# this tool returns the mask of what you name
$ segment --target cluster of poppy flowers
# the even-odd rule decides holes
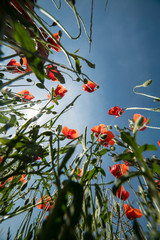
[[[4,188],[8,181],[11,182],[12,181],[14,177],[12,176],[13,177],[9,177],[9,179],[2,183],[1,181],[0,183],[0,188]],[[20,180],[18,182],[26,183],[27,182],[25,178],[26,175],[24,174],[22,174]]]
[[[128,163],[126,164],[116,164],[111,167],[109,167],[111,173],[114,177],[119,178],[126,174],[129,170]],[[127,204],[124,204],[124,210],[127,218],[131,220],[136,219],[134,218],[139,218],[143,215],[141,211],[142,210],[136,209],[138,208],[133,208]],[[121,185],[118,189],[116,193],[117,197],[122,200],[125,201],[129,198],[129,192],[124,189],[123,185]]]
[[[110,131],[108,131],[106,126],[103,124],[98,125],[94,126],[91,130],[95,135],[97,139],[97,141],[101,143],[101,145],[103,145],[107,147],[109,146],[107,145],[114,145],[115,143],[114,138],[115,138],[114,134]]]

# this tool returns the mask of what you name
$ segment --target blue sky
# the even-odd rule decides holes
[[[138,89],[145,93],[160,97],[159,88],[160,90],[160,84],[159,80],[160,74],[160,2],[159,0],[113,0],[108,3],[106,11],[104,9],[105,5],[105,1],[94,1],[93,24],[93,39],[91,53],[89,53],[89,45],[83,30],[79,40],[70,40],[63,32],[61,42],[71,53],[80,48],[79,54],[96,64],[96,69],[89,69],[86,64],[83,64],[83,69],[89,76],[94,81],[101,87],[93,93],[87,93],[82,90],[82,83],[72,82],[70,78],[64,75],[66,82],[65,86],[69,91],[60,102],[60,105],[55,107],[56,111],[63,108],[79,94],[81,95],[72,110],[67,113],[60,118],[59,123],[68,127],[77,129],[81,133],[83,133],[85,126],[88,125],[88,137],[91,128],[102,123],[112,126],[116,124],[121,127],[128,126],[128,119],[132,118],[134,113],[139,113],[151,119],[150,126],[160,126],[160,120],[159,113],[144,111],[126,111],[121,117],[117,119],[113,116],[108,116],[108,111],[112,106],[127,107],[159,107],[159,103],[145,97],[133,94],[133,87],[141,84],[150,78],[154,82],[147,88]],[[65,27],[75,36],[78,31],[71,11],[62,1],[62,10],[57,11],[51,1],[38,0],[38,4],[46,7],[48,11],[58,18]],[[159,158],[160,152],[157,142],[160,138],[160,130],[145,129],[147,130],[138,133],[138,143],[143,144],[148,143],[156,145],[159,150],[153,153]],[[87,29],[89,32],[89,25],[91,1],[82,0],[76,2],[77,9],[86,24]],[[50,59],[67,64],[66,58],[62,52],[56,53]],[[40,94],[45,98],[47,93],[43,90],[35,89],[34,94],[37,100]],[[107,158],[103,164],[104,168],[109,172],[108,166],[113,164],[111,160]],[[56,87],[57,84],[51,81],[47,83],[48,87]],[[53,33],[58,31],[60,27],[50,28]],[[108,175],[108,180],[114,180],[110,173]],[[150,152],[144,155],[151,157],[152,153]],[[33,91],[31,86],[28,90]],[[17,91],[23,90],[18,87]],[[113,129],[114,134],[118,133]]]

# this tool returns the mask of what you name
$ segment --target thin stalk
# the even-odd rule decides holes
[[[151,98],[156,99],[160,99],[160,98],[150,95],[142,93],[136,91],[135,89],[141,87],[145,87],[142,85],[138,85],[140,86],[135,86],[133,90],[134,93],[137,94]]]
[[[92,192],[91,188],[89,187],[90,194],[91,198],[91,204],[93,213],[94,225],[96,237],[97,240],[97,233],[98,233],[97,229],[97,225],[95,215],[95,211],[93,199]]]

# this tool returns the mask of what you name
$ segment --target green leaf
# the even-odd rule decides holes
[[[66,166],[67,162],[69,161],[75,150],[76,146],[77,145],[72,145],[68,150],[62,161],[59,169],[59,173],[60,173],[62,169]]]
[[[0,133],[5,132],[7,132],[7,130],[15,125],[16,121],[16,116],[11,114],[10,113],[10,118],[3,127],[0,128]]]
[[[87,181],[89,181],[97,176],[97,175],[100,171],[102,175],[105,176],[106,176],[105,171],[100,167],[94,167],[93,169],[85,173],[87,174],[84,175],[84,179],[85,183]]]
[[[0,114],[0,123],[6,123],[9,119],[9,118],[5,116]]]
[[[76,70],[77,70],[80,75],[81,73],[81,67],[79,59],[76,57],[74,57],[75,62],[76,66]]]
[[[41,89],[44,89],[46,87],[41,83],[37,83],[36,86]]]
[[[107,148],[103,148],[96,153],[96,154],[101,156],[105,155],[108,151],[108,149]]]
[[[133,223],[133,227],[134,233],[136,237],[137,240],[143,240],[147,239],[144,237],[144,232],[143,234],[140,228],[140,224],[137,222],[136,218]]]
[[[129,132],[121,132],[121,138],[123,141],[124,142],[128,144],[130,146],[135,150],[137,150],[137,144],[134,138],[134,137],[131,136]]]
[[[156,151],[157,149],[157,147],[153,145],[147,144],[145,144],[141,146],[140,145],[139,149],[141,153],[145,151]]]
[[[103,206],[103,196],[101,190],[101,189],[96,183],[95,186],[95,193],[98,200],[98,202],[101,209]]]
[[[112,161],[117,162],[115,161],[126,160],[133,160],[134,156],[135,156],[134,153],[130,152],[126,152],[126,153],[119,154],[115,156],[112,157]]]
[[[64,77],[60,74],[56,72],[54,72],[54,75],[57,80],[62,84],[66,83],[65,82],[65,81]]]
[[[28,63],[30,67],[37,77],[41,82],[42,84],[44,81],[44,75],[43,64],[40,58],[36,56],[38,54],[36,49],[34,40],[31,37],[28,30],[23,27],[22,26],[20,23],[16,22],[14,22],[14,28],[13,35],[16,41],[22,48],[27,59]]]
[[[89,67],[93,68],[94,70],[95,68],[95,64],[94,64],[89,61],[85,59],[85,60]]]

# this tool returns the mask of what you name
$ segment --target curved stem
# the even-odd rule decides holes
[[[146,94],[138,92],[137,93],[135,89],[141,87],[145,87],[142,85],[138,85],[140,86],[135,86],[133,90],[134,93],[137,94],[145,96],[151,98],[155,99],[159,99],[160,101],[160,98]]]

